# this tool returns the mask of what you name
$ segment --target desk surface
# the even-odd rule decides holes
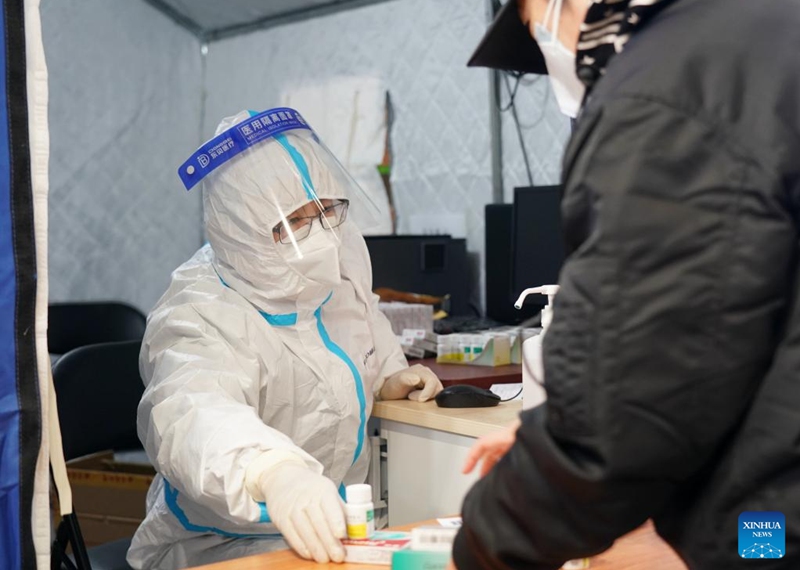
[[[520,414],[522,407],[520,400],[501,403],[494,407],[486,408],[439,408],[434,401],[421,403],[405,400],[375,402],[371,416],[379,418],[471,437],[479,437],[499,430],[511,424]]]
[[[437,364],[435,357],[411,362],[421,364],[430,368],[439,378],[445,387],[456,384],[469,384],[488,389],[494,384],[517,383],[522,382],[522,367],[518,364],[494,367],[457,364]]]
[[[606,552],[592,558],[590,570],[687,570],[685,566],[671,548],[657,536],[651,523],[647,523],[638,529],[620,539]],[[291,550],[284,550],[203,566],[202,570],[262,570],[266,568],[273,570],[386,570],[390,567],[359,564],[319,564],[298,558]],[[432,521],[397,528],[397,530],[407,530],[413,526],[432,523]]]

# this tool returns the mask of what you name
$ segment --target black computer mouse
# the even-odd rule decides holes
[[[447,387],[440,392],[435,398],[436,402],[439,407],[450,408],[461,408],[490,407],[497,406],[500,402],[501,398],[489,390],[466,384],[460,384]]]

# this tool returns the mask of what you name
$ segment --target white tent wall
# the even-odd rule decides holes
[[[339,75],[372,75],[382,78],[391,95],[396,117],[392,134],[394,153],[392,182],[401,233],[408,231],[410,217],[416,213],[459,212],[465,213],[469,251],[482,253],[484,241],[483,206],[493,198],[490,156],[489,74],[485,70],[467,69],[465,63],[486,28],[485,0],[396,0],[269,29],[210,43],[208,51],[204,135],[210,137],[220,118],[245,108],[263,109],[276,104],[283,89],[293,85],[306,84]]]
[[[201,193],[184,191],[175,169],[200,142],[202,81],[199,39],[144,2],[128,0],[41,0],[41,15],[50,89],[49,127],[50,131],[49,269],[51,301],[112,300],[127,301],[147,313],[166,288],[172,271],[201,245]]]
[[[564,115],[559,110],[547,76],[525,76],[516,91],[515,102],[526,151],[524,156],[511,110],[502,112],[502,150],[504,198],[507,203],[513,202],[514,187],[530,185],[525,164],[525,156],[527,156],[534,185],[538,186],[559,184],[560,180],[563,152],[570,133],[570,120]],[[509,91],[501,78],[501,106],[505,107],[509,101]],[[508,87],[513,91],[516,79],[508,78]]]
[[[463,213],[477,281],[473,300],[483,305],[484,205],[492,200],[489,88],[489,72],[464,66],[487,25],[485,0],[395,0],[211,42],[204,67],[197,38],[143,1],[117,0],[41,1],[43,36],[50,76],[51,185],[50,196],[50,300],[55,301],[117,299],[148,311],[166,287],[170,273],[202,243],[201,192],[184,192],[174,171],[196,145],[210,136],[220,118],[244,108],[266,108],[278,103],[283,90],[340,75],[373,75],[382,79],[392,95],[395,112],[393,185],[401,233],[408,233],[412,216],[434,212]],[[546,79],[524,79],[516,99],[535,184],[556,184],[570,123],[559,114]],[[514,186],[527,185],[524,161],[510,111],[502,115],[504,198],[511,201]],[[505,85],[501,84],[502,102],[509,101]]]
[[[466,62],[488,26],[486,0],[396,0],[263,30],[210,43],[207,62],[204,137],[210,137],[220,118],[246,108],[264,109],[277,104],[282,91],[293,85],[309,84],[338,75],[372,75],[382,78],[391,95],[396,115],[392,133],[394,156],[392,183],[399,219],[398,232],[408,233],[411,216],[436,212],[465,214],[469,250],[473,253],[474,272],[480,276],[472,299],[483,306],[484,205],[492,201],[492,189],[489,94],[490,76],[487,70],[466,68]],[[535,184],[550,184],[558,182],[563,146],[569,133],[569,121],[559,113],[546,79],[519,88],[517,103]],[[503,114],[503,173],[506,202],[513,199],[513,186],[528,185],[523,157],[510,111]],[[503,85],[503,101],[509,100]]]

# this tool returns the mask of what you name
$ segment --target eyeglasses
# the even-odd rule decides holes
[[[346,220],[349,204],[349,200],[322,200],[323,209],[319,213],[312,216],[300,216],[290,215],[287,220],[276,225],[272,230],[274,234],[282,244],[288,244],[292,243],[291,235],[293,235],[295,241],[301,241],[309,236],[313,222],[317,219],[324,229],[328,230],[338,227]],[[324,205],[329,202],[329,205]]]

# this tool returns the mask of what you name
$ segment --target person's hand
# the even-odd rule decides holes
[[[451,559],[448,564],[446,568],[446,570],[457,570],[457,568],[455,565],[454,561]]]
[[[344,561],[345,551],[339,539],[346,538],[346,527],[343,503],[333,482],[322,475],[318,475],[303,465],[291,462],[287,462],[276,466],[265,474],[260,484],[265,498],[270,518],[290,546],[301,557],[321,563]]]
[[[407,398],[414,401],[425,402],[435,397],[443,388],[442,384],[436,375],[428,368],[419,364],[415,365],[400,371],[387,378],[379,393],[379,399],[384,400],[398,400]]]
[[[480,472],[480,477],[484,477],[494,466],[508,451],[514,443],[516,439],[516,433],[521,424],[520,420],[518,420],[506,428],[495,433],[480,437],[472,447],[469,452],[462,471],[465,474],[472,472],[476,465],[482,461]]]

